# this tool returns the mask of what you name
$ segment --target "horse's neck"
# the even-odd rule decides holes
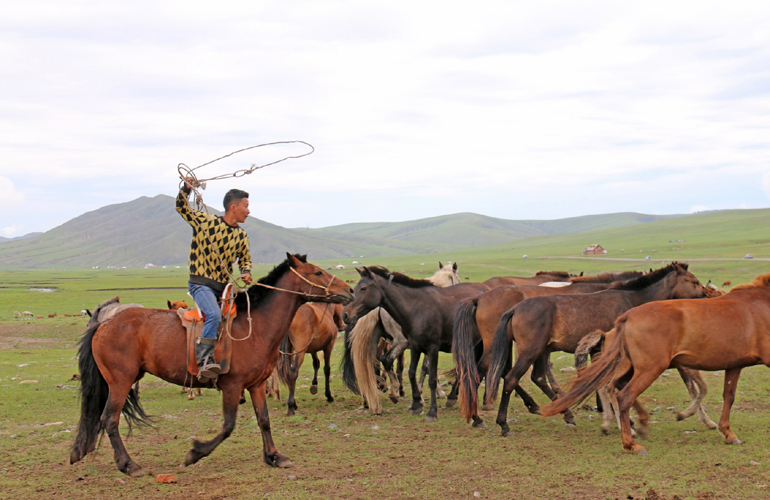
[[[423,297],[427,295],[429,288],[413,288],[394,283],[381,283],[383,298],[381,306],[403,328],[411,325],[413,317],[410,306]]]
[[[270,345],[275,344],[276,350],[284,337],[297,311],[304,301],[300,295],[288,291],[274,290],[269,290],[258,304],[248,313],[253,320],[260,317],[260,326],[259,337]],[[291,290],[291,279],[285,275],[276,282],[275,287],[284,290]]]
[[[672,298],[673,289],[677,278],[676,272],[672,272],[658,281],[643,289],[635,292],[632,297],[635,306],[658,300],[666,300]]]

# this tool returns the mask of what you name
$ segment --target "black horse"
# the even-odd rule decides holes
[[[417,280],[396,272],[392,273],[382,267],[365,267],[357,270],[361,278],[355,289],[355,300],[343,310],[343,321],[349,325],[354,324],[356,320],[377,307],[385,309],[402,328],[403,334],[407,338],[411,352],[409,373],[413,402],[410,408],[414,414],[421,414],[422,404],[416,376],[419,358],[424,352],[429,361],[429,386],[431,390],[431,405],[425,421],[431,422],[437,420],[437,404],[436,400],[438,356],[439,351],[451,352],[452,336],[454,321],[454,307],[463,299],[475,296],[489,289],[485,285],[478,283],[463,283],[446,288],[437,287],[427,280]]]

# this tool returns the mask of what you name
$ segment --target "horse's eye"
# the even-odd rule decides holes
[[[361,292],[365,291],[367,288],[366,286],[362,286],[359,290]]]
[[[322,276],[323,272],[322,274],[322,271],[318,271],[314,274],[317,276]]]

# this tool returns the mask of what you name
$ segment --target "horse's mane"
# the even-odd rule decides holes
[[[620,290],[627,290],[631,291],[644,289],[661,280],[672,272],[676,271],[677,266],[686,270],[688,269],[688,264],[684,263],[673,262],[670,264],[657,270],[652,271],[637,278],[626,281],[621,281],[613,283],[609,289]]]
[[[731,292],[736,290],[747,289],[761,288],[770,286],[770,273],[766,273],[768,274],[759,275],[754,278],[751,282],[737,285],[733,287],[730,291]]]
[[[257,285],[253,285],[244,293],[240,293],[236,295],[235,302],[238,311],[245,311],[249,305],[252,311],[266,295],[270,292],[269,288],[264,287]],[[266,276],[258,280],[257,283],[269,286],[274,286],[277,282],[290,268],[288,256],[283,262],[274,267],[272,271]],[[294,254],[295,257],[302,262],[306,262],[306,255]]]
[[[365,267],[372,273],[392,282],[412,288],[432,287],[436,286],[432,282],[422,279],[415,279],[398,272],[392,272],[392,273],[385,268],[380,266]]]
[[[105,301],[100,304],[95,308],[94,313],[107,306],[114,303],[119,303],[119,296],[116,296],[112,298]]]
[[[611,283],[617,281],[624,281],[637,278],[643,275],[643,272],[639,271],[625,271],[623,272],[610,272],[599,274],[600,275],[574,277],[570,278],[570,282],[577,283]]]
[[[568,272],[562,271],[538,271],[535,276],[546,275],[562,278],[570,278],[570,274]]]

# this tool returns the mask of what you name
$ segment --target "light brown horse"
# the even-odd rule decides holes
[[[319,304],[309,303],[301,305],[290,324],[289,331],[281,345],[277,368],[279,378],[289,389],[289,394],[287,402],[287,416],[293,416],[297,408],[295,397],[295,391],[296,381],[306,353],[310,354],[313,362],[314,374],[310,390],[311,395],[317,394],[318,386],[318,374],[320,363],[317,353],[323,351],[324,359],[325,395],[328,403],[334,402],[330,387],[331,356],[338,333],[345,326],[341,318],[343,306],[339,304]]]
[[[183,385],[191,379],[187,372],[186,333],[176,313],[168,310],[133,308],[120,313],[107,322],[86,331],[79,348],[79,363],[81,375],[81,419],[70,457],[70,463],[75,463],[94,450],[98,435],[105,430],[114,449],[117,468],[131,477],[143,476],[143,469],[130,458],[121,439],[118,426],[121,411],[130,423],[147,423],[147,418],[131,385],[147,372],[177,385]],[[306,301],[335,302],[349,302],[354,297],[350,286],[314,265],[307,263],[305,256],[287,254],[287,258],[247,292],[236,297],[238,314],[232,324],[231,334],[237,347],[233,349],[229,372],[220,376],[216,384],[222,392],[224,421],[222,431],[210,441],[195,440],[185,459],[185,465],[191,465],[208,455],[231,434],[235,426],[239,400],[244,389],[249,390],[263,439],[263,459],[271,466],[291,467],[291,460],[277,451],[271,435],[265,385],[277,361],[279,347],[298,308]],[[202,385],[195,379],[195,386]]]
[[[700,298],[705,296],[704,288],[684,263],[673,262],[667,266],[632,280],[614,283],[610,289],[589,294],[547,296],[530,298],[517,305],[502,316],[493,344],[491,364],[488,372],[486,395],[489,401],[496,396],[499,379],[505,374],[503,395],[500,400],[497,422],[504,436],[508,435],[507,413],[510,395],[529,367],[533,367],[532,379],[552,401],[557,399],[560,389],[557,385],[549,385],[545,380],[545,374],[550,362],[550,351],[560,351],[574,353],[581,339],[596,330],[609,331],[618,317],[634,307],[648,302],[681,298]],[[511,358],[512,342],[515,338],[518,356],[510,370],[505,373]],[[571,411],[565,409],[565,420],[571,417]]]
[[[475,426],[480,426],[483,422],[478,416],[477,390],[482,377],[486,377],[493,341],[502,315],[513,306],[531,297],[554,295],[591,293],[609,288],[612,282],[625,280],[642,276],[642,272],[631,271],[620,273],[606,273],[591,277],[571,278],[580,281],[572,283],[566,282],[567,286],[555,288],[543,286],[528,286],[506,285],[495,288],[478,296],[467,299],[459,303],[455,310],[455,316],[452,351],[458,375],[457,379],[461,412],[466,419],[472,419]],[[531,413],[539,414],[539,407],[532,397],[519,386],[515,390]],[[492,409],[492,402],[486,398],[485,410]],[[479,347],[483,350],[479,359],[476,351]],[[538,385],[548,382],[544,379],[537,381]],[[553,378],[548,367],[549,379]]]
[[[547,282],[568,282],[573,275],[563,271],[538,271],[534,277],[517,277],[513,276],[499,277],[494,277],[482,282],[491,289],[499,286],[508,285],[538,285]]]
[[[707,300],[679,300],[645,304],[629,311],[616,321],[614,338],[610,340],[600,360],[583,371],[575,381],[570,391],[542,410],[544,416],[554,415],[585,398],[595,387],[612,382],[619,391],[618,398],[623,449],[636,454],[646,454],[645,447],[635,442],[631,435],[629,410],[638,397],[668,368],[687,368],[710,371],[725,370],[723,399],[724,403],[718,429],[726,444],[742,443],[730,428],[729,418],[742,368],[759,364],[770,365],[770,273],[756,277],[750,284],[737,285],[726,295]],[[640,422],[646,425],[647,415],[639,414]]]

